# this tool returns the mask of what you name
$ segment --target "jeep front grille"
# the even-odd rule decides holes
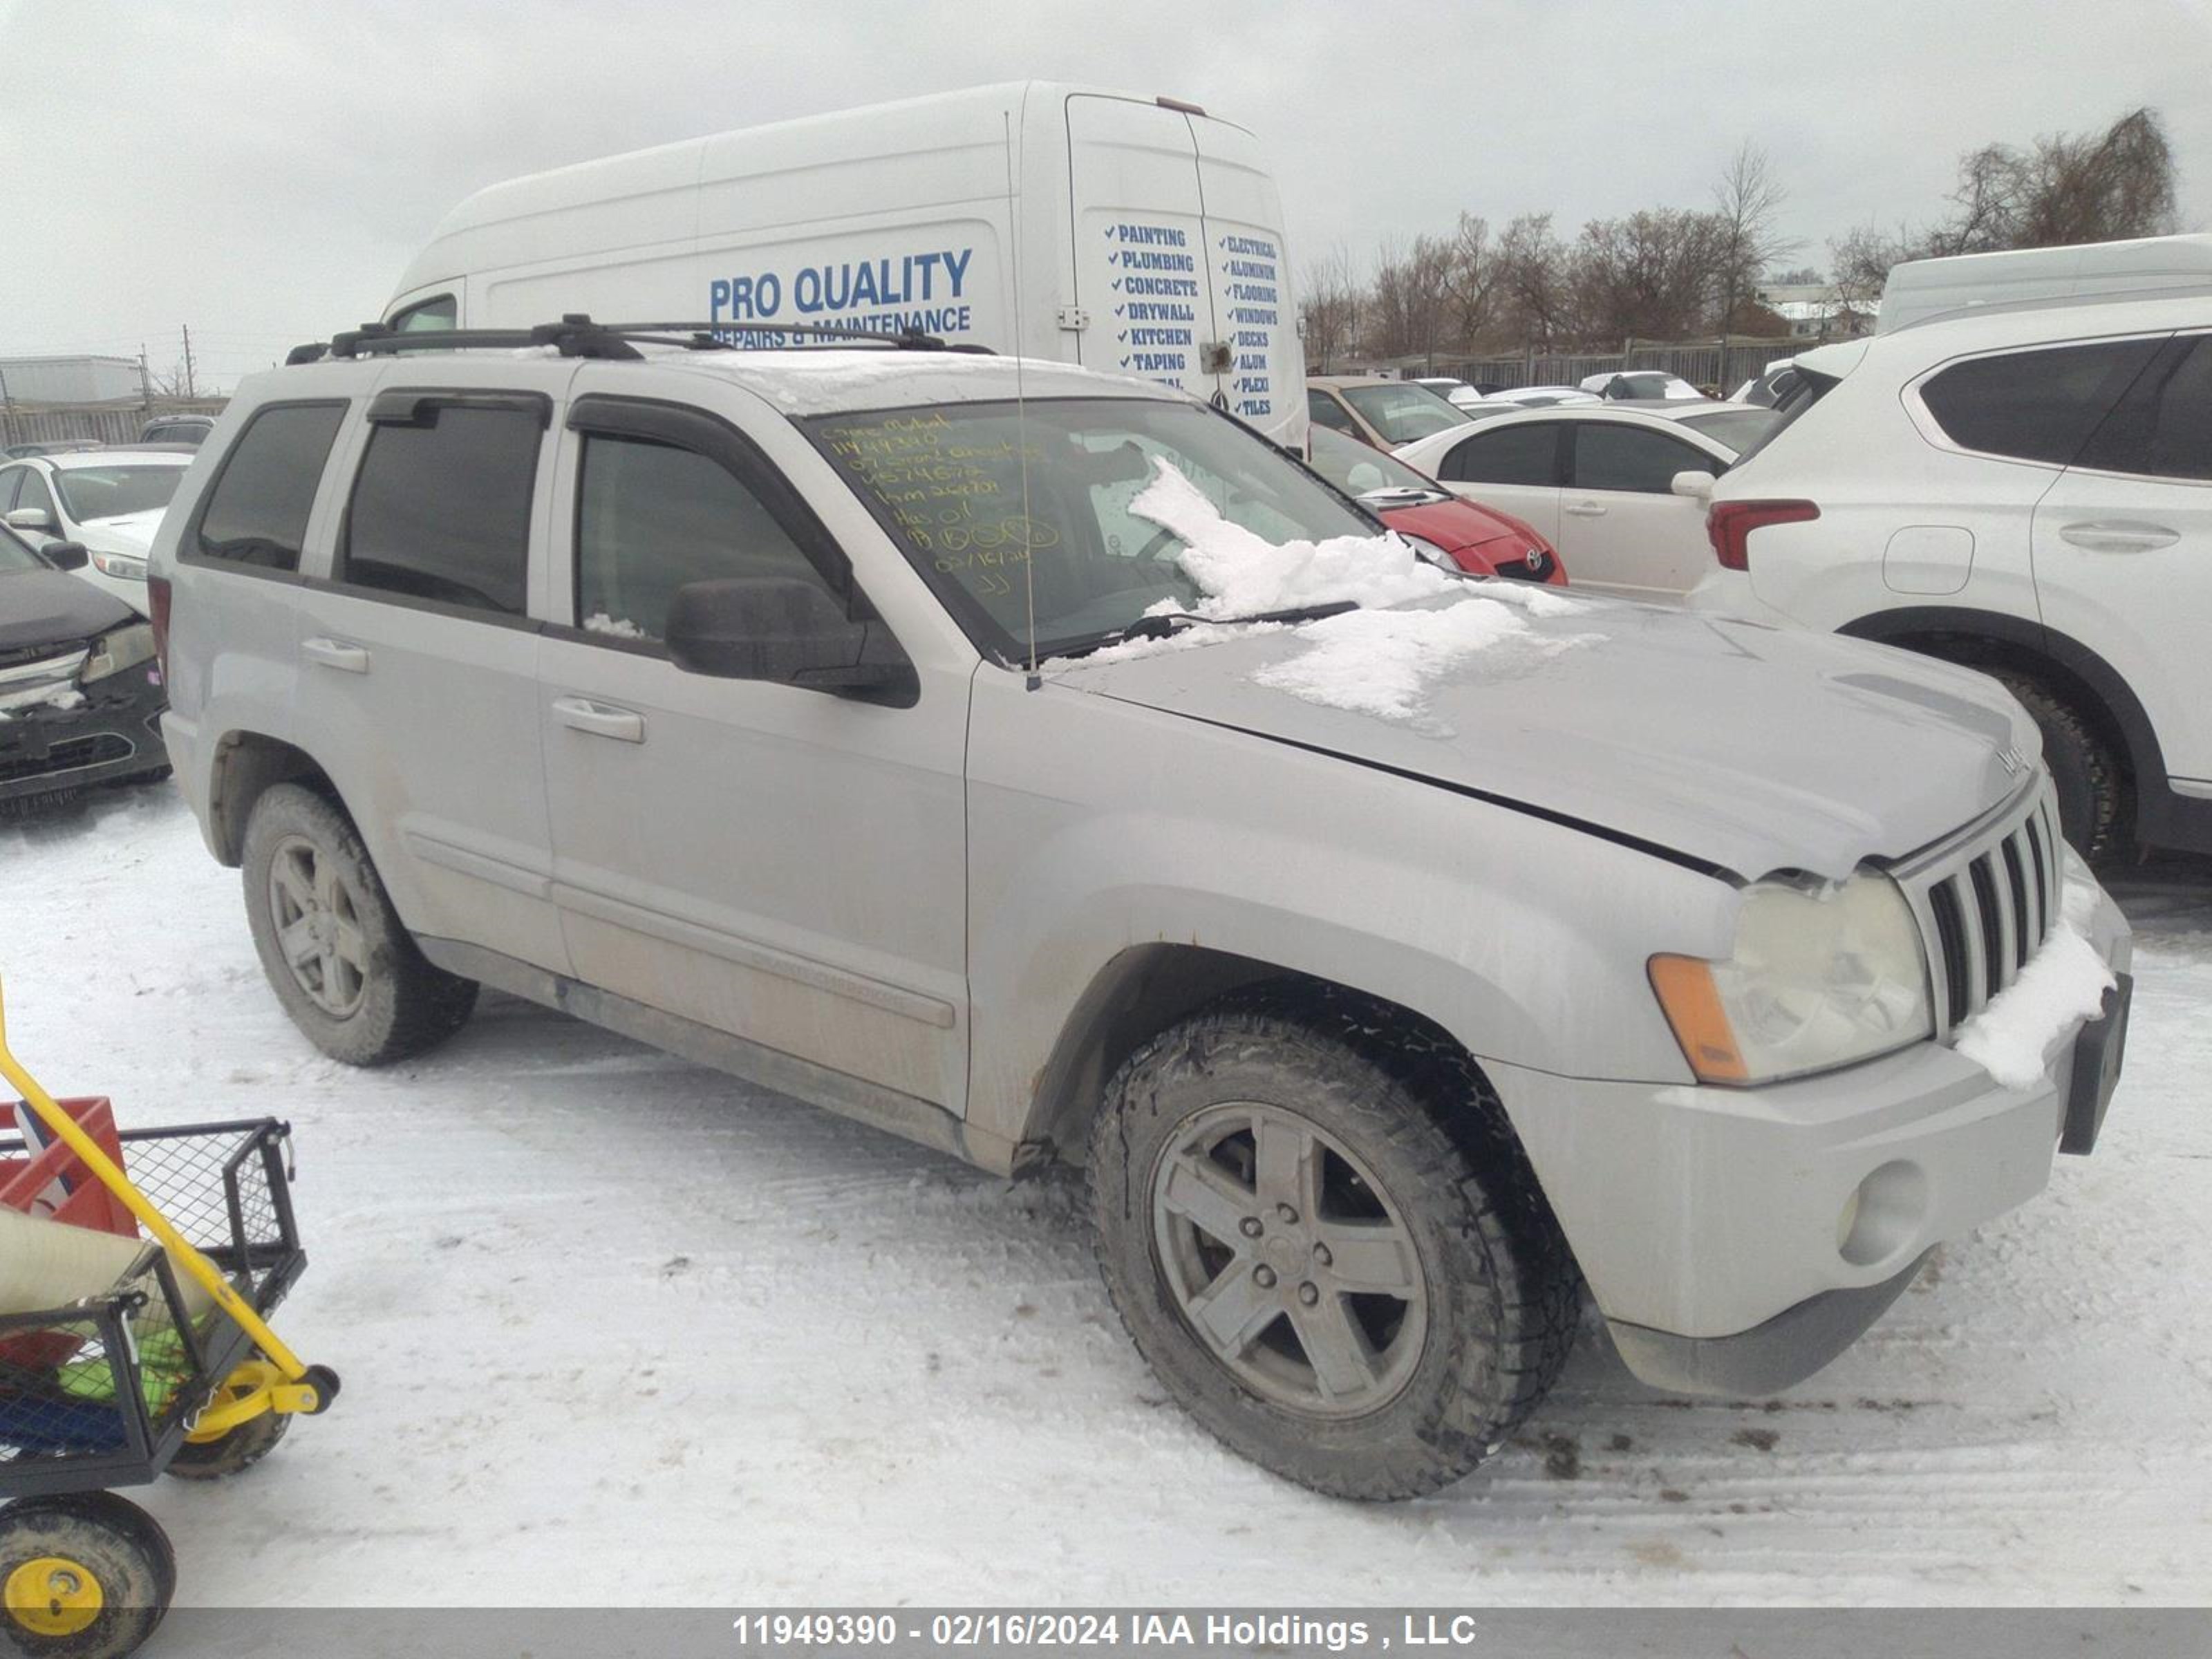
[[[2039,771],[2025,791],[1983,822],[1893,869],[1913,909],[1927,949],[1938,1035],[1945,1039],[2014,981],[2058,917],[2063,863],[2054,795],[2047,775]]]

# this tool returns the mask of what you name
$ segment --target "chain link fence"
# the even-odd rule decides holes
[[[1564,354],[1534,352],[1468,357],[1437,355],[1421,367],[1400,368],[1404,375],[1454,376],[1473,384],[1493,384],[1507,389],[1533,386],[1577,386],[1584,378],[1627,370],[1663,370],[1723,398],[1765,371],[1769,363],[1807,348],[1811,343],[1787,338],[1734,338],[1672,343],[1631,342],[1626,352]]]

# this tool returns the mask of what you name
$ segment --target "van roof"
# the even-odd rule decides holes
[[[1841,378],[1868,361],[1930,366],[1956,356],[2053,343],[2166,332],[2212,326],[2212,298],[2183,293],[2148,298],[2110,296],[2098,302],[2008,304],[1928,319],[1908,327],[1813,349],[1796,356],[1796,366],[1830,378]]]
[[[1880,334],[1994,307],[2074,306],[2154,298],[2187,293],[2212,294],[2212,234],[2196,234],[2051,247],[2003,251],[1907,261],[1891,270],[1884,286],[1875,327]]]
[[[568,257],[649,246],[688,246],[698,234],[697,190],[766,170],[794,171],[972,143],[980,131],[997,143],[1003,113],[1019,128],[1029,100],[1085,94],[1152,104],[1243,132],[1248,130],[1176,100],[1075,83],[1023,80],[763,124],[591,160],[491,184],[466,197],[447,213],[394,291],[403,295],[453,278],[483,263],[505,228],[537,216],[602,204],[621,204],[598,226],[605,247],[568,246]]]

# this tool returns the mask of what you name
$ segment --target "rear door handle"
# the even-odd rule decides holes
[[[1567,505],[1564,509],[1567,514],[1576,516],[1591,518],[1605,516],[1608,510],[1605,506],[1595,501],[1585,501]]]
[[[599,703],[581,697],[563,696],[553,699],[552,708],[563,725],[575,731],[629,743],[643,743],[646,731],[644,717],[634,711]]]
[[[2179,539],[2179,533],[2165,526],[2137,521],[2090,521],[2066,525],[2058,532],[2062,540],[2088,550],[2105,552],[2130,552],[2154,550],[2172,545]]]
[[[303,653],[311,660],[337,671],[357,674],[366,674],[370,671],[371,659],[368,650],[353,643],[321,636],[307,639],[302,645]]]

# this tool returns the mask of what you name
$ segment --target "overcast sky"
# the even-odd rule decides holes
[[[296,343],[379,314],[408,258],[455,200],[495,179],[624,149],[831,109],[1010,78],[1063,79],[1188,98],[1256,131],[1276,165],[1294,267],[1340,240],[1364,263],[1382,237],[1449,227],[1462,208],[1493,220],[1548,209],[1562,229],[1648,204],[1705,206],[1728,154],[1746,137],[1765,147],[1791,194],[1784,218],[1806,263],[1826,264],[1825,241],[1857,222],[1926,219],[1942,211],[1960,154],[1984,143],[2102,125],[2138,103],[2163,110],[2179,155],[2185,228],[2212,228],[2212,4],[2206,0],[0,0],[0,162],[15,221],[0,283],[0,356],[88,349],[174,362],[187,323],[203,371],[227,384]]]

